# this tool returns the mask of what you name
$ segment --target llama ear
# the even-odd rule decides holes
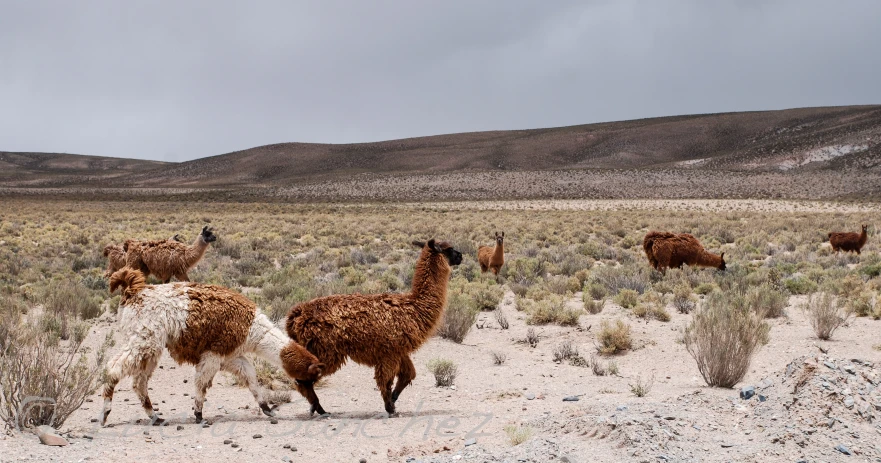
[[[202,233],[203,234],[207,231],[208,227],[207,225],[205,226],[203,226]]]
[[[434,238],[431,238],[426,244],[427,247],[436,252],[440,252],[437,246],[436,247],[436,242]]]
[[[412,244],[413,245],[419,248],[423,248],[425,246],[425,242],[417,241],[413,241]]]
[[[505,233],[503,230],[501,233],[501,237],[504,238],[505,234]]]
[[[720,259],[724,262],[724,254],[726,253],[722,252],[720,255]]]

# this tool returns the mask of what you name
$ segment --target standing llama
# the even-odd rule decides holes
[[[126,253],[126,266],[140,270],[145,277],[151,275],[168,284],[173,276],[180,281],[190,281],[187,272],[201,260],[211,243],[218,239],[211,229],[205,226],[191,245],[171,241],[149,242],[137,242],[133,240],[127,240],[124,246]]]
[[[263,314],[258,312],[254,303],[236,292],[219,286],[185,283],[146,285],[144,276],[139,270],[124,268],[111,275],[110,290],[122,287],[122,297],[119,310],[121,331],[127,341],[118,354],[108,362],[106,381],[103,392],[104,406],[100,419],[103,427],[110,412],[114,390],[119,381],[128,376],[133,376],[133,387],[144,410],[155,426],[165,421],[155,413],[148,392],[148,382],[165,347],[176,362],[196,365],[194,416],[201,423],[205,397],[218,370],[230,372],[247,385],[265,415],[274,416],[274,409],[269,406],[257,381],[255,369],[245,354],[255,354],[274,365],[281,367],[291,376],[310,385],[320,377],[323,366],[316,357],[292,341]]]
[[[847,252],[854,252],[857,254],[861,254],[861,249],[865,244],[867,240],[867,225],[862,225],[862,229],[861,233],[847,232],[832,232],[828,234],[829,241],[834,252],[844,251]]]
[[[497,276],[504,263],[504,248],[503,244],[505,235],[504,231],[500,234],[495,231],[495,241],[496,243],[494,247],[486,246],[480,246],[478,249],[478,261],[481,268],[481,272],[484,273],[488,270],[490,270]]]
[[[677,234],[666,232],[651,231],[644,238],[643,247],[650,263],[655,269],[665,273],[667,268],[680,268],[684,264],[691,266],[710,267],[725,271],[726,265],[724,258],[724,252],[718,255],[707,252],[695,237],[688,233]]]
[[[422,250],[415,267],[411,292],[402,294],[395,293],[366,295],[358,294],[336,295],[319,298],[293,306],[287,318],[286,329],[291,338],[314,354],[325,366],[324,375],[334,374],[349,358],[357,363],[374,367],[376,383],[383,399],[386,412],[395,414],[395,402],[402,391],[416,376],[416,370],[409,355],[421,346],[436,329],[443,314],[447,299],[447,289],[452,266],[462,263],[462,254],[446,242],[437,242],[431,238],[427,243],[412,242]],[[310,384],[297,384],[297,389],[306,397],[314,395]],[[309,412],[326,413],[316,400]],[[393,391],[392,384],[396,376],[397,380]]]
[[[116,271],[126,266],[126,251],[123,244],[108,244],[103,251],[103,255],[108,258],[108,267],[105,276],[109,278]],[[171,241],[180,242],[181,240],[179,235],[175,234],[174,236],[166,240],[146,241],[136,241],[140,244],[147,243],[157,244],[161,242]],[[126,240],[131,243],[136,242],[133,240]]]

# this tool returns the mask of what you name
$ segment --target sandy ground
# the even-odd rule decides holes
[[[826,431],[805,423],[805,417],[784,408],[790,400],[784,373],[792,360],[817,362],[818,344],[829,350],[828,358],[859,359],[858,367],[881,374],[881,352],[871,346],[881,343],[881,322],[860,317],[838,331],[831,342],[818,342],[798,305],[802,299],[792,297],[787,317],[772,320],[771,342],[757,354],[742,385],[757,385],[767,401],[738,399],[738,390],[706,388],[694,362],[677,338],[690,316],[674,313],[671,322],[641,321],[609,301],[601,314],[581,316],[579,327],[538,326],[542,339],[534,349],[521,342],[528,328],[508,291],[501,308],[510,321],[510,330],[500,330],[491,313],[481,313],[483,329],[472,329],[461,345],[433,337],[413,358],[419,375],[397,402],[399,416],[386,417],[370,369],[352,363],[334,375],[317,391],[330,418],[310,418],[306,402],[298,396],[279,410],[276,425],[259,413],[250,393],[221,372],[209,393],[204,413],[212,425],[202,429],[191,416],[194,368],[176,365],[166,354],[151,382],[151,398],[171,424],[166,427],[148,427],[129,380],[120,383],[108,427],[101,428],[91,421],[100,411],[100,396],[96,394],[61,427],[73,445],[61,448],[41,446],[34,435],[0,436],[0,461],[307,461],[311,462],[504,461],[573,461],[881,461],[881,426],[851,413],[835,415],[841,424]],[[594,376],[589,368],[552,362],[553,350],[560,343],[570,339],[586,358],[595,352],[595,334],[602,320],[622,317],[632,324],[635,350],[605,359],[617,362],[619,376]],[[424,365],[433,357],[454,358],[460,369],[453,388],[438,388]],[[508,424],[531,428],[532,436],[521,445],[512,446],[504,429]],[[116,326],[113,316],[105,314],[89,336],[93,344]],[[637,378],[655,378],[649,395],[638,399],[630,391]],[[867,395],[857,395],[859,409],[880,391],[867,385]],[[505,352],[508,360],[501,366],[493,365],[491,351]],[[819,405],[805,408],[809,415],[816,409],[818,423],[827,419]],[[841,443],[856,454],[848,457],[833,448]],[[578,395],[580,401],[564,402],[564,397]],[[798,438],[780,439],[784,433],[798,434]],[[580,305],[580,293],[570,303]],[[834,381],[824,376],[815,381]]]

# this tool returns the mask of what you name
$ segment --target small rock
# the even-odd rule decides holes
[[[536,397],[534,393],[528,392],[524,394],[524,397],[528,400],[532,400]]]
[[[228,445],[232,443],[232,440],[230,439],[225,439],[223,442],[224,445]]]
[[[755,387],[753,386],[746,386],[741,389],[740,394],[740,398],[744,400],[748,400],[752,398],[755,394]]]
[[[665,415],[664,420],[670,420],[668,421],[676,420],[676,417],[671,415],[670,416],[666,416]]]
[[[263,437],[261,434],[254,434],[253,437],[253,439],[259,439]]]
[[[733,447],[733,444],[729,443],[724,443],[720,445],[722,446],[720,447],[725,448],[729,448]]]
[[[854,407],[854,401],[853,397],[849,396],[847,396],[846,398],[845,396],[844,403],[845,407],[849,409]]]
[[[367,459],[365,458],[361,458],[359,461],[359,463],[367,463]]]
[[[296,447],[294,446],[292,446],[290,447],[291,451],[296,452],[298,451]]]
[[[473,445],[477,443],[476,438],[470,438],[466,440],[464,444],[466,447],[469,446]]]
[[[278,424],[278,420],[276,419],[271,419],[270,422],[272,424]]]
[[[841,444],[837,445],[834,449],[846,455],[852,455],[851,451],[845,446]]]
[[[764,395],[759,394],[758,397],[759,401],[761,402],[765,402],[767,399],[768,398]]]
[[[176,428],[176,430],[180,431],[184,429],[185,428],[181,425],[177,425]]]
[[[560,461],[563,463],[575,463],[575,462],[574,458],[568,455],[564,455],[560,457]]]
[[[561,399],[564,401],[570,402],[579,401],[581,397],[577,396],[568,396]]]
[[[83,437],[85,439],[92,440],[95,438],[92,435],[88,434],[84,434]]]
[[[49,426],[42,425],[37,427],[36,433],[41,443],[45,445],[56,446],[66,446],[70,444],[63,438],[57,434],[55,429]]]
[[[90,419],[90,423],[91,422],[93,423],[98,421],[98,419],[97,418],[94,418]]]
[[[291,445],[290,444],[286,444],[282,447],[285,449],[290,449]]]
[[[188,381],[189,380],[185,379],[184,378],[183,383],[187,384],[185,383],[188,383]]]
[[[836,368],[836,365],[833,363],[829,361],[824,361],[823,364],[827,367],[833,370],[837,369]]]
[[[283,456],[282,459],[283,462],[290,463],[292,460],[287,456]]]
[[[231,446],[231,448],[237,448],[241,445],[237,443],[232,443]]]
[[[844,371],[850,374],[856,374],[856,370],[854,366],[852,365],[846,365],[841,368],[844,370]]]
[[[629,408],[625,405],[621,405],[616,407],[616,411],[625,411]]]

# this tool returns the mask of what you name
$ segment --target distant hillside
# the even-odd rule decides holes
[[[616,192],[609,197],[620,197],[630,191],[640,195],[664,195],[665,181],[676,187],[676,197],[698,194],[726,197],[716,185],[738,179],[738,185],[753,181],[749,189],[734,188],[740,196],[799,197],[800,179],[814,178],[833,183],[856,179],[824,197],[875,195],[881,190],[881,106],[855,106],[679,116],[541,129],[450,134],[371,143],[331,144],[287,143],[263,146],[181,163],[166,163],[52,154],[0,153],[0,168],[12,163],[14,173],[0,176],[0,187],[101,187],[115,189],[220,189],[231,191],[281,189],[308,198],[333,199],[335,193],[377,185],[394,188],[396,177],[413,186],[398,199],[464,197],[448,185],[432,185],[431,176],[442,174],[466,175],[458,183],[480,193],[475,197],[579,197],[589,190],[591,197],[603,197],[604,191],[594,184],[551,180],[545,172],[582,171],[588,173],[577,178],[598,178]],[[468,173],[479,173],[483,178],[500,179],[485,186],[468,184]],[[532,177],[552,184],[530,185],[531,180],[510,181],[520,173],[537,173]],[[358,199],[388,198],[389,192],[356,191]],[[633,188],[622,190],[615,173],[618,169]],[[811,195],[823,193],[814,183]],[[640,170],[657,174],[639,175]],[[341,200],[353,196],[341,193]]]

